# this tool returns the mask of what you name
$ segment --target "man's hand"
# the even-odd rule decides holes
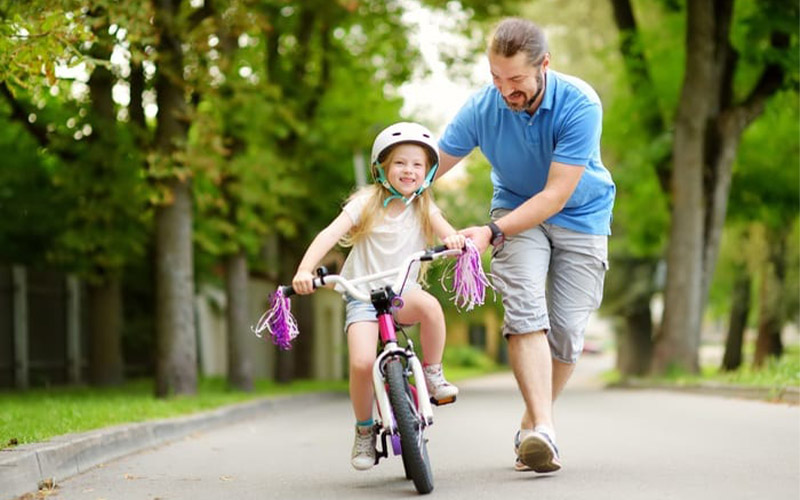
[[[485,226],[474,226],[463,229],[459,233],[471,239],[481,254],[490,246],[489,242],[491,238],[492,232],[490,228],[484,225]]]

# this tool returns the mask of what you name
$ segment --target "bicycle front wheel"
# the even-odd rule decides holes
[[[423,427],[421,417],[417,411],[415,402],[404,373],[404,367],[402,361],[398,358],[391,358],[385,364],[387,382],[389,387],[389,397],[400,435],[403,461],[407,475],[413,482],[418,492],[424,494],[431,492],[433,488],[433,478],[426,443],[423,437]]]

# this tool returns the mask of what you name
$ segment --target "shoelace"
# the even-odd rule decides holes
[[[372,441],[372,433],[364,434],[358,433],[355,444],[356,454],[371,454],[374,447]]]
[[[425,372],[425,377],[427,381],[430,386],[435,387],[447,386],[452,385],[446,381],[441,370],[434,371],[430,371],[426,369]]]

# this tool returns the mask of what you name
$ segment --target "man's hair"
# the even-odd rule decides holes
[[[506,57],[513,57],[520,51],[526,54],[528,62],[533,66],[540,64],[548,50],[546,38],[543,31],[537,25],[530,21],[518,18],[506,18],[497,25],[491,38],[489,48],[492,53]]]

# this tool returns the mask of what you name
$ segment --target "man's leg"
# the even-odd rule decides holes
[[[534,423],[550,428],[552,424],[552,403],[553,387],[552,354],[547,333],[550,328],[545,290],[551,257],[551,245],[541,225],[510,237],[502,247],[494,250],[491,269],[494,283],[502,297],[505,311],[503,333],[508,342],[509,359],[528,413],[531,415],[514,437],[514,446],[517,457],[515,468],[519,470],[534,470],[538,472],[551,472],[560,468],[555,446],[549,438],[538,432],[534,432]],[[492,215],[496,218],[504,215],[504,211],[495,210]]]
[[[544,330],[527,334],[509,335],[508,341],[509,360],[527,409],[522,421],[521,429],[533,429],[535,425],[547,425],[552,427],[552,413],[553,375],[550,349]]]
[[[526,406],[526,414],[531,415],[529,427],[525,423],[525,416],[520,431],[515,439],[515,447],[518,455],[515,467],[519,471],[530,470],[543,473],[558,471],[561,467],[552,434],[553,368],[549,342],[544,331],[538,331],[533,333],[509,336],[509,358]]]
[[[553,365],[552,372],[553,375],[552,380],[552,390],[553,388],[552,396],[553,402],[559,396],[575,369],[576,363],[566,363],[553,358],[552,361]]]
[[[551,410],[551,420],[549,424],[543,424],[552,427],[552,411],[553,404],[562,391],[574,371],[576,363],[565,363],[553,358],[552,361],[552,381],[551,385],[552,389]],[[526,399],[526,410],[524,411],[520,427],[522,429],[533,429],[537,423],[527,409],[528,405]],[[509,352],[513,351],[510,345],[509,346]],[[514,363],[512,360],[512,368],[514,368]],[[523,391],[521,385],[519,390]]]
[[[584,235],[560,228],[543,225],[544,229],[553,245],[548,276],[548,314],[550,321],[550,329],[546,338],[551,352],[550,369],[552,375],[550,417],[548,421],[541,421],[536,409],[526,406],[530,415],[523,416],[523,424],[518,449],[519,461],[538,472],[552,472],[560,468],[555,432],[552,424],[553,402],[564,388],[573,371],[582,350],[585,329],[590,315],[600,304],[606,265],[606,238],[601,236]],[[524,430],[533,427],[533,431]]]

